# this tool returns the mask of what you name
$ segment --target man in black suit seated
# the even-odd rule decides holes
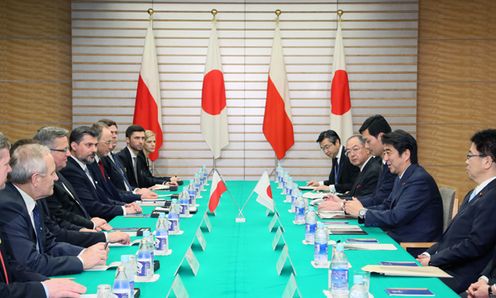
[[[396,242],[427,242],[436,241],[442,232],[443,224],[443,209],[441,197],[437,186],[431,175],[418,164],[416,140],[408,132],[397,130],[382,136],[382,140],[385,149],[384,158],[388,165],[391,172],[398,175],[391,193],[388,198],[381,204],[364,208],[360,201],[355,198],[350,201],[346,201],[344,205],[346,212],[354,217],[358,217],[359,221],[367,226],[379,227],[386,231]]]
[[[493,220],[496,213],[496,130],[489,129],[475,133],[471,139],[471,144],[465,160],[467,173],[470,179],[477,183],[477,187],[467,194],[458,212],[438,242],[422,254],[418,256],[418,260],[424,265],[430,265],[440,267],[455,278],[441,279],[456,292],[460,293],[468,288],[471,282],[475,281],[484,268],[493,256],[496,243],[496,225]]]
[[[372,194],[361,196],[357,196],[364,207],[381,204],[384,200],[388,198],[392,190],[395,179],[397,175],[390,172],[386,163],[383,159],[384,151],[384,146],[382,142],[382,136],[386,133],[391,133],[391,127],[382,115],[375,115],[366,119],[360,128],[359,131],[365,140],[366,146],[371,152],[371,154],[381,160],[381,169],[375,190]]]
[[[55,164],[48,148],[38,144],[29,144],[18,147],[13,153],[10,162],[12,169],[10,176],[10,181],[0,193],[0,227],[2,231],[2,237],[5,242],[9,252],[17,262],[36,272],[46,275],[72,274],[105,262],[107,257],[107,250],[102,242],[85,249],[81,247],[62,242],[56,242],[53,236],[44,224],[43,214],[37,201],[52,194],[54,182],[57,178]]]
[[[153,200],[158,198],[157,194],[151,190],[147,188],[138,188],[132,187],[127,178],[125,173],[125,169],[122,165],[119,158],[113,153],[117,145],[118,139],[118,127],[116,122],[110,119],[100,119],[97,123],[105,124],[109,129],[111,133],[112,138],[112,142],[109,148],[110,152],[106,156],[102,157],[102,161],[106,172],[109,178],[113,184],[118,190],[123,191],[130,191],[135,194],[140,195],[141,200]]]
[[[495,297],[496,293],[496,254],[494,254],[491,260],[484,269],[481,274],[477,282],[471,284],[466,292],[461,294],[460,297],[479,298],[491,298]]]
[[[0,237],[0,297],[11,298],[16,298],[31,297],[35,298],[56,297],[77,297],[86,291],[85,287],[67,279],[63,279],[49,280],[43,275],[29,271],[24,267],[19,264],[7,254],[4,246],[5,242]],[[7,138],[0,132],[0,189],[4,189],[7,176],[11,171],[10,163],[9,144]]]
[[[132,187],[147,188],[159,184],[168,183],[172,185],[177,185],[178,179],[177,177],[154,177],[147,166],[146,158],[143,152],[143,148],[145,137],[145,132],[144,128],[138,125],[131,125],[126,130],[126,137],[127,147],[121,150],[118,154],[120,161],[124,167],[128,180]]]
[[[309,186],[315,186],[317,190],[329,190],[332,192],[345,193],[351,189],[355,180],[359,173],[359,168],[351,164],[345,153],[345,148],[341,144],[340,136],[334,130],[328,130],[320,133],[320,134],[316,142],[319,143],[321,149],[328,157],[332,159],[332,166],[328,180],[322,181],[310,181],[306,184]]]
[[[351,190],[345,193],[346,196],[353,197],[358,197],[372,194],[375,190],[381,166],[376,158],[370,154],[370,151],[365,146],[365,141],[361,135],[354,135],[347,140],[345,153],[348,157],[351,163],[352,164],[360,169],[360,172],[353,185]],[[319,210],[341,210],[345,203],[337,196],[331,193],[323,202],[319,204]]]
[[[103,188],[102,188],[91,174],[88,165],[94,162],[95,158],[97,142],[97,132],[91,128],[86,126],[76,127],[71,133],[69,140],[71,152],[71,156],[67,159],[67,166],[60,171],[65,178],[71,183],[84,206],[91,216],[97,216],[109,221],[116,216],[139,213],[142,210],[134,204],[126,204],[108,196]]]
[[[80,246],[85,247],[98,242],[109,242],[113,243],[117,242],[125,244],[129,243],[130,239],[128,234],[121,232],[112,232],[108,233],[96,232],[97,223],[102,223],[99,225],[105,229],[112,228],[106,221],[100,218],[90,219],[80,201],[75,192],[71,193],[72,185],[66,180],[65,180],[60,172],[67,164],[67,159],[70,154],[68,146],[68,131],[62,128],[52,127],[42,127],[33,138],[41,144],[48,147],[52,156],[54,159],[59,179],[55,182],[53,195],[39,201],[45,216],[45,224],[50,231],[56,236],[56,240],[62,242],[66,242]],[[76,213],[64,209],[65,205],[76,205],[83,213]],[[77,225],[82,222],[85,226]],[[59,217],[60,213],[64,217]]]

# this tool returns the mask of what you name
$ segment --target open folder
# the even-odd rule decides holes
[[[453,277],[447,273],[439,268],[434,266],[420,266],[416,267],[410,266],[394,266],[372,265],[367,265],[363,267],[362,266],[362,270],[370,272],[377,273],[390,276],[397,276],[420,277],[428,277],[449,278]]]

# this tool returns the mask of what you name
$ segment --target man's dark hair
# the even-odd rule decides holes
[[[125,134],[126,138],[130,138],[133,133],[136,132],[145,132],[145,130],[142,126],[138,125],[130,125],[126,130]]]
[[[368,130],[369,134],[374,137],[377,138],[380,133],[389,133],[392,131],[390,126],[386,119],[381,115],[373,115],[366,119],[362,125],[359,130],[360,134],[361,134],[366,130]]]
[[[70,135],[69,140],[69,145],[73,142],[79,144],[85,135],[89,135],[96,138],[98,137],[98,133],[92,128],[88,126],[81,126],[73,129]]]
[[[488,129],[476,132],[471,138],[471,142],[473,142],[476,148],[479,153],[485,156],[490,156],[493,161],[496,162],[496,129]]]
[[[336,144],[336,141],[339,141],[341,145],[341,141],[339,135],[333,130],[327,130],[320,133],[318,138],[316,141],[317,143],[321,143],[324,139],[328,138],[332,144]]]
[[[103,119],[98,120],[98,122],[102,122],[103,123],[109,127],[111,126],[115,126],[118,127],[117,123],[114,121],[110,119],[105,118]]]
[[[418,163],[417,148],[417,143],[414,137],[410,134],[403,130],[396,130],[392,132],[387,133],[382,136],[382,143],[385,144],[392,145],[399,153],[401,155],[408,149],[410,152],[410,161],[413,165]]]

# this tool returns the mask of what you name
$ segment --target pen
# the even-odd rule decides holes
[[[108,248],[109,242],[105,242],[104,250],[105,249],[106,250]]]

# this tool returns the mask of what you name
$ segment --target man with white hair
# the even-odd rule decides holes
[[[86,291],[85,287],[68,279],[64,279],[48,280],[45,276],[32,272],[28,271],[6,255],[5,251],[3,247],[4,243],[0,237],[0,266],[4,269],[0,271],[0,296],[3,297],[63,297],[77,297]],[[9,146],[7,138],[0,132],[0,189],[4,189],[7,176],[11,171],[10,162]]]
[[[85,249],[81,247],[62,242],[56,242],[53,235],[47,230],[44,224],[43,215],[37,201],[52,194],[54,182],[58,179],[54,160],[47,147],[37,144],[29,144],[20,146],[14,150],[10,163],[12,170],[9,181],[4,190],[0,192],[0,226],[3,238],[16,261],[34,271],[46,275],[72,274],[77,273],[100,264],[104,264],[107,258],[107,251],[104,243],[98,243]]]

